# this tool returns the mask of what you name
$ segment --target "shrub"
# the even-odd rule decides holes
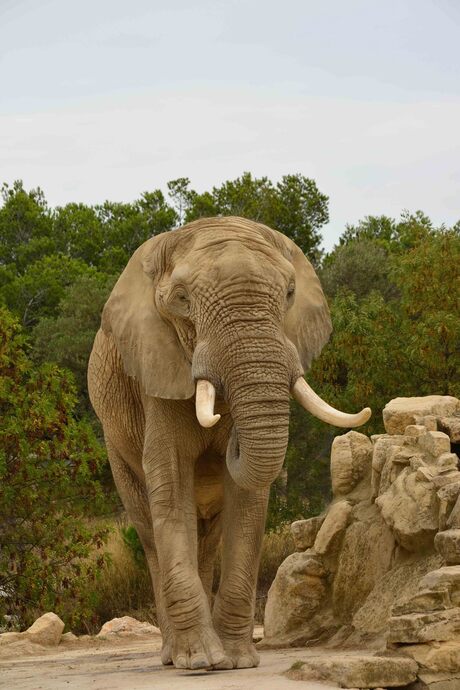
[[[52,609],[69,623],[74,625],[91,614],[92,600],[86,596],[86,582],[97,578],[106,559],[101,549],[108,533],[105,527],[88,525],[87,514],[95,513],[106,505],[98,478],[105,456],[89,425],[83,421],[77,422],[72,415],[76,401],[75,389],[69,374],[53,365],[33,366],[27,355],[27,342],[16,320],[4,307],[0,311],[0,412],[2,419],[0,434],[0,592],[0,616],[6,614],[17,616],[20,626],[28,625],[37,614]],[[88,558],[95,551],[96,557]]]

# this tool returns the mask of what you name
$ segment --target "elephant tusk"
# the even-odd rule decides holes
[[[360,426],[366,423],[371,416],[372,412],[370,408],[365,408],[358,413],[354,414],[348,414],[337,410],[328,404],[319,397],[308,384],[303,377],[299,377],[293,387],[292,392],[295,399],[308,411],[319,419],[323,421],[339,427],[351,428]]]
[[[215,425],[222,416],[219,414],[214,414],[214,405],[216,393],[214,386],[208,380],[198,380],[196,386],[196,415],[199,422],[202,427],[209,428]]]

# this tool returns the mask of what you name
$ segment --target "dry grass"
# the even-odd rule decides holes
[[[87,622],[85,632],[96,633],[103,623],[115,617],[128,615],[157,624],[153,593],[147,565],[144,561],[136,562],[131,549],[124,542],[121,530],[126,524],[123,520],[117,520],[114,525],[106,549],[111,558],[110,564],[104,568],[96,583],[90,585],[94,590],[91,597],[93,602],[91,622]],[[263,544],[259,573],[256,603],[256,622],[262,622],[268,590],[282,561],[295,549],[288,525],[277,531],[265,534]],[[220,572],[220,563],[217,561],[214,583],[217,591]]]
[[[265,534],[263,543],[259,573],[256,601],[255,620],[259,623],[263,623],[264,613],[268,591],[275,577],[278,568],[285,559],[294,552],[294,544],[289,525],[285,525],[275,532],[270,532]]]
[[[151,580],[146,563],[136,562],[131,551],[124,542],[121,530],[123,522],[117,521],[114,525],[105,550],[110,554],[110,563],[102,569],[100,576],[95,583],[90,585],[94,590],[91,597],[93,602],[91,621],[87,623],[85,632],[93,633],[98,632],[103,623],[113,618],[128,615],[156,624],[155,608]]]

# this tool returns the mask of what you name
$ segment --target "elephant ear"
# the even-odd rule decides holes
[[[308,370],[313,359],[319,356],[331,333],[332,327],[328,305],[317,276],[311,264],[300,249],[289,238],[283,237],[296,273],[296,290],[294,303],[287,313],[285,323],[285,332],[287,336],[296,347],[304,370]]]
[[[126,374],[138,381],[148,396],[175,399],[189,399],[194,393],[194,384],[191,373],[191,366],[180,343],[175,330],[167,321],[162,318],[156,307],[154,286],[165,268],[169,251],[175,240],[173,233],[165,233],[147,241],[134,253],[116,284],[104,308],[102,316],[102,328],[104,332],[112,334],[121,357]]]

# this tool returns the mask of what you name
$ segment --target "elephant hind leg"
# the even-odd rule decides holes
[[[151,576],[155,600],[158,623],[163,636],[162,664],[172,664],[170,626],[166,611],[161,583],[161,579],[153,532],[152,521],[146,488],[112,443],[106,438],[106,445],[110,464],[116,487],[130,521],[135,528],[143,547]]]
[[[198,571],[211,609],[212,603],[212,589],[215,563],[221,538],[222,530],[222,513],[218,514],[209,519],[198,518]]]

